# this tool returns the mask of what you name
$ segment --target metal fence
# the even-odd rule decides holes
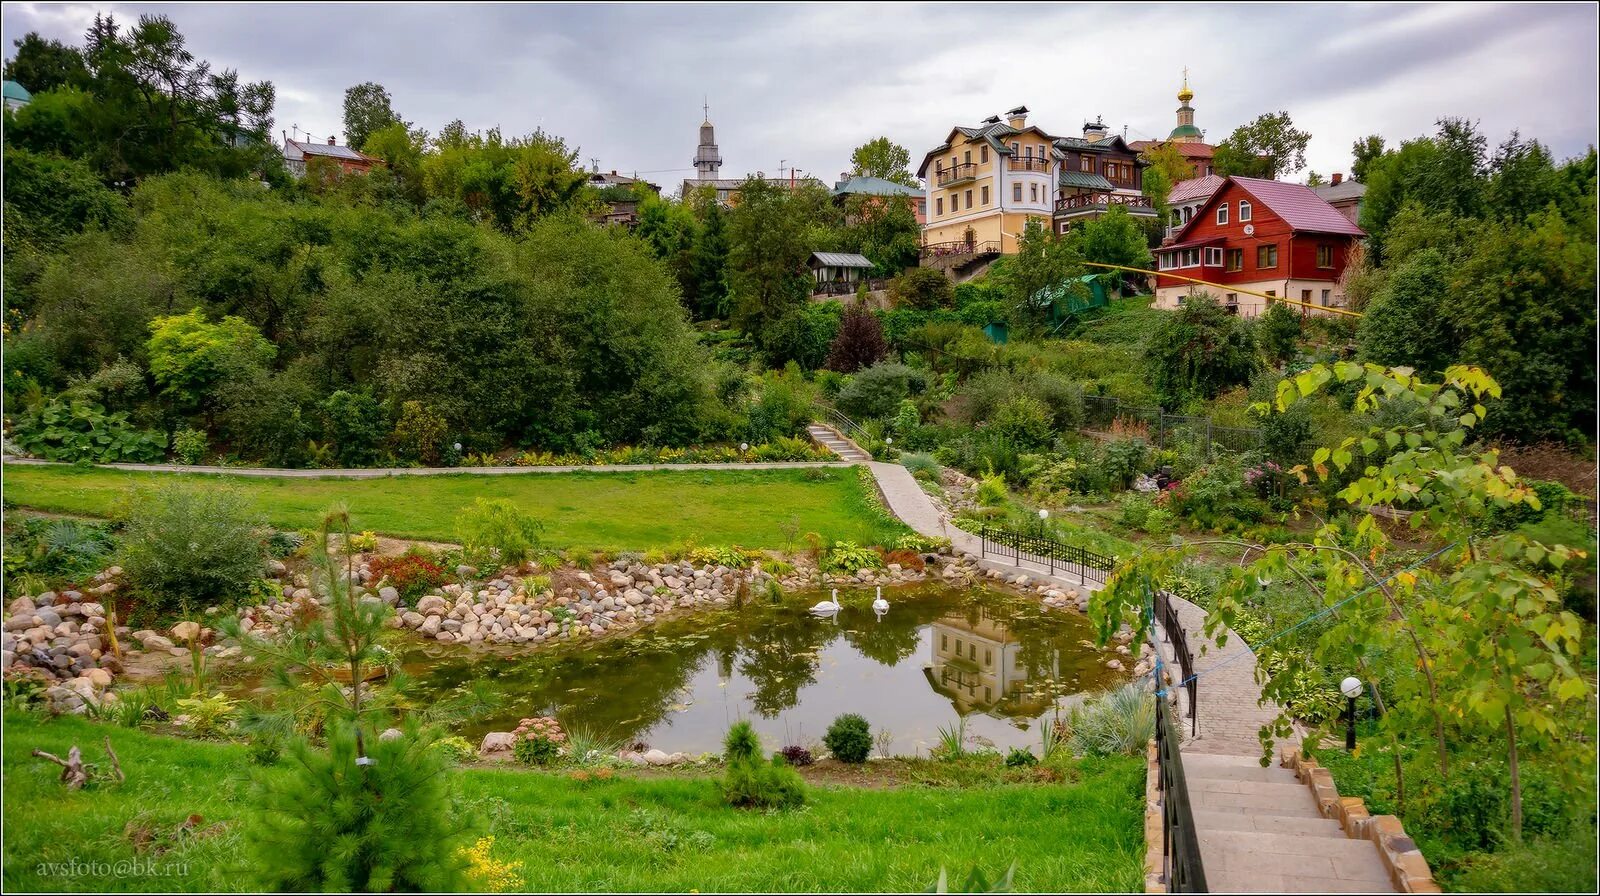
[[[1185,631],[1171,602],[1169,592],[1157,591],[1154,600],[1154,614],[1166,637],[1167,642],[1171,644],[1182,676],[1181,685],[1186,691],[1188,702],[1188,712],[1191,723],[1191,736],[1196,736],[1198,712],[1197,705],[1198,682],[1195,672],[1194,656],[1187,643]]]
[[[1157,698],[1155,734],[1157,745],[1158,781],[1161,794],[1163,849],[1163,882],[1168,893],[1208,893],[1191,803],[1176,735],[1167,701]]]
[[[1044,536],[985,526],[980,529],[981,555],[985,557],[992,553],[1002,558],[1010,557],[1017,566],[1025,562],[1045,567],[1051,575],[1062,573],[1069,576],[1076,575],[1084,585],[1090,579],[1103,583],[1108,573],[1115,567],[1116,559]]]
[[[854,443],[863,452],[871,456],[871,452],[862,445],[866,435],[858,424],[832,406],[819,402],[814,405],[815,416],[821,421],[833,426],[842,435]]]
[[[1234,453],[1257,449],[1263,443],[1260,429],[1219,426],[1210,417],[1166,414],[1160,407],[1132,405],[1114,397],[1084,396],[1085,429],[1108,429],[1117,423],[1124,429],[1141,433],[1154,447],[1163,448],[1185,442],[1197,444],[1206,459],[1210,460],[1216,447]]]

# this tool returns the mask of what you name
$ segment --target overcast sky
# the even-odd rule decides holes
[[[852,147],[883,134],[912,150],[913,166],[957,124],[970,124],[1023,103],[1032,110],[1030,121],[1057,135],[1075,134],[1095,115],[1131,139],[1164,136],[1172,127],[1182,69],[1188,66],[1197,122],[1213,144],[1256,114],[1283,109],[1312,136],[1307,167],[1325,174],[1348,170],[1352,140],[1373,132],[1395,141],[1427,132],[1444,114],[1479,119],[1493,145],[1514,128],[1541,139],[1561,157],[1578,154],[1597,140],[1597,30],[1595,5],[1363,4],[928,5],[785,3],[772,5],[220,4],[3,4],[5,53],[29,30],[77,44],[97,10],[130,22],[147,11],[169,14],[201,59],[277,85],[276,128],[323,136],[340,131],[343,89],[369,79],[386,85],[401,116],[432,132],[458,117],[472,130],[498,125],[508,135],[543,126],[607,170],[634,171],[664,186],[690,175],[703,97],[708,99],[728,178],[790,165],[831,182],[846,167]]]

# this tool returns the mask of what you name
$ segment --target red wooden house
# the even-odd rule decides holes
[[[1208,291],[1233,312],[1252,317],[1264,312],[1268,299],[1250,292],[1295,300],[1314,306],[1341,306],[1345,302],[1340,282],[1349,253],[1366,234],[1307,186],[1255,178],[1228,177],[1169,244],[1156,249],[1158,271],[1218,284],[1208,287],[1163,275],[1157,277],[1156,306],[1171,309],[1179,306],[1192,294]]]

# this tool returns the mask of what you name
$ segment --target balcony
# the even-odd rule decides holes
[[[938,187],[945,187],[976,179],[978,166],[974,163],[963,163],[946,168],[936,170],[935,180]]]
[[[920,255],[923,259],[971,255],[981,255],[1000,254],[1001,248],[999,241],[970,242],[966,241],[951,241],[938,243],[928,243],[921,246]]]
[[[1011,156],[1008,160],[1008,170],[1047,173],[1051,170],[1051,159],[1044,157],[1018,156]]]
[[[1138,216],[1154,216],[1155,211],[1148,196],[1114,193],[1085,193],[1058,199],[1055,204],[1055,214],[1068,216],[1094,212],[1102,212],[1115,205],[1125,206],[1129,213]]]

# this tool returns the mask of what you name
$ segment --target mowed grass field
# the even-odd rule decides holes
[[[339,501],[349,506],[354,528],[400,538],[454,542],[456,515],[477,498],[507,498],[544,523],[543,540],[552,547],[606,550],[642,550],[691,544],[766,549],[801,548],[804,534],[814,532],[826,539],[881,545],[910,530],[872,505],[855,469],[700,470],[401,476],[378,479],[272,478],[10,465],[3,467],[6,504],[55,513],[107,517],[130,491],[174,481],[240,490],[272,525],[281,529],[315,528],[328,507]]]
[[[716,777],[620,774],[611,780],[579,783],[558,772],[471,769],[455,772],[451,784],[459,810],[495,841],[494,857],[519,862],[527,891],[800,892],[929,891],[943,866],[957,887],[975,865],[994,879],[1016,860],[1016,892],[1135,891],[1142,883],[1144,763],[1136,757],[1081,762],[1064,783],[869,788],[811,785],[802,809],[768,813],[726,807]],[[246,861],[250,824],[246,798],[252,766],[243,745],[182,740],[66,717],[7,712],[4,721],[4,883],[6,891],[239,891],[252,889],[253,875]],[[77,743],[90,761],[103,762],[102,737],[109,735],[128,778],[123,784],[70,793],[58,780],[58,767],[28,755],[36,747],[62,756]],[[201,816],[194,833],[178,831],[190,815]],[[132,841],[153,837],[141,852]]]

